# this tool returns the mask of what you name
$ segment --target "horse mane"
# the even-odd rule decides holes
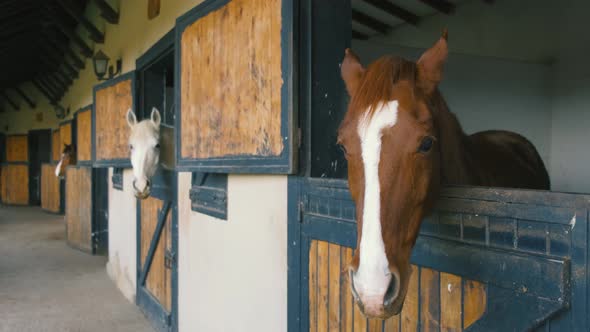
[[[364,110],[368,109],[370,115],[375,112],[376,108],[379,103],[390,99],[393,93],[393,88],[396,83],[403,80],[415,85],[418,71],[415,63],[396,56],[384,56],[372,63],[367,69],[362,83],[359,87],[351,101],[350,100],[351,109]]]

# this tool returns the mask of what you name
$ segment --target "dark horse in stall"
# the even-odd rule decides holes
[[[541,158],[533,145],[525,138],[513,132],[495,130],[466,135],[455,116],[449,109],[438,88],[448,53],[446,29],[441,38],[415,62],[392,56],[385,56],[364,68],[359,59],[350,49],[346,50],[341,73],[351,99],[344,119],[339,129],[338,142],[343,148],[348,162],[348,179],[350,191],[356,206],[358,227],[358,245],[349,268],[351,290],[360,309],[369,317],[387,318],[400,312],[405,298],[411,273],[410,256],[423,218],[431,212],[442,185],[447,184],[521,188],[545,190],[550,188],[549,176]]]
[[[76,148],[74,144],[64,144],[64,148],[63,148],[60,160],[57,165],[55,171],[56,176],[61,178],[64,176],[67,165],[76,165],[77,161]]]

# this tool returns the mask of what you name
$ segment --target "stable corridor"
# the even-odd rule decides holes
[[[0,332],[55,331],[89,332],[94,331],[154,331],[136,306],[125,299],[108,277],[105,270],[106,258],[101,256],[92,256],[68,247],[65,241],[65,229],[63,216],[47,214],[38,208],[26,207],[9,207],[0,205]]]

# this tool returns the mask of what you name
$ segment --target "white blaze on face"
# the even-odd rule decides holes
[[[380,211],[380,191],[379,168],[383,130],[395,125],[397,119],[398,103],[396,100],[378,104],[375,111],[371,116],[367,111],[360,121],[357,130],[360,138],[365,180],[363,213],[362,218],[362,232],[359,246],[360,250],[360,257],[359,266],[354,277],[354,285],[356,290],[366,306],[372,304],[366,302],[375,302],[380,305],[386,292],[392,277],[389,270],[389,264],[386,254],[381,230]]]
[[[142,191],[147,187],[147,182],[155,173],[157,169],[159,161],[159,149],[156,147],[159,141],[159,127],[158,129],[148,120],[144,120],[133,127],[130,140],[130,145],[133,147],[131,153],[131,162],[133,167],[133,171],[136,183],[135,184],[138,190]]]
[[[55,173],[56,177],[59,177],[60,172],[61,174],[61,169],[63,161],[63,155],[59,162],[57,166],[56,165]]]

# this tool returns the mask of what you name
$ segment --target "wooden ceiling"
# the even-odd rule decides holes
[[[0,77],[0,106],[18,109],[21,99],[32,107],[36,104],[21,88],[23,83],[30,82],[55,105],[60,100],[78,75],[79,71],[85,67],[85,60],[94,55],[94,44],[103,44],[105,39],[104,33],[84,14],[88,5],[95,5],[101,15],[101,19],[112,24],[118,24],[119,13],[105,0],[0,0],[0,63],[3,67]]]

